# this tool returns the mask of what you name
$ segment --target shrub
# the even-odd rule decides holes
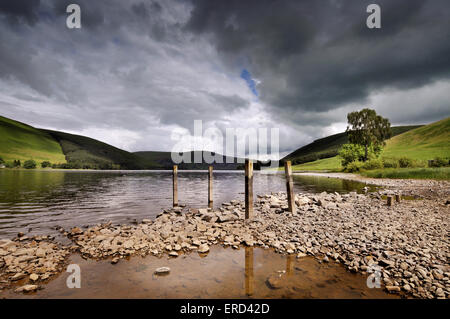
[[[437,157],[430,161],[429,167],[444,167],[449,165],[449,160],[443,158]]]
[[[405,157],[403,157],[398,160],[399,164],[400,167],[403,168],[413,167],[414,162],[413,161],[412,159]]]
[[[363,163],[362,168],[368,170],[379,169],[383,168],[383,161],[380,159],[371,159]]]
[[[8,168],[14,168],[14,162],[9,161],[5,163],[5,167]]]
[[[36,168],[37,165],[35,161],[33,160],[28,160],[24,162],[24,168],[28,169],[32,169]]]
[[[13,163],[13,167],[20,167],[21,165],[21,161],[19,160],[14,160]]]
[[[0,157],[0,164],[5,164],[5,160],[4,162],[3,158]]]
[[[48,161],[44,161],[41,163],[41,167],[44,168],[51,167],[51,163]]]
[[[348,163],[345,169],[345,171],[350,172],[357,172],[361,171],[362,168],[364,163],[360,161],[355,161]]]
[[[383,158],[383,167],[386,168],[397,168],[399,167],[399,163],[397,159],[393,158]]]

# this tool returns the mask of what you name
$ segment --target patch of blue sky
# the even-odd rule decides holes
[[[257,97],[259,96],[259,94],[256,88],[257,82],[252,78],[251,74],[248,70],[244,68],[241,73],[240,77],[244,80],[246,81],[247,85],[253,94]]]

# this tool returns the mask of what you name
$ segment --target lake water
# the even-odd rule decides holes
[[[85,226],[110,221],[114,223],[129,223],[155,217],[161,210],[172,206],[172,178],[171,171],[117,171],[7,170],[0,170],[0,237],[14,237],[19,231],[29,235],[42,234],[56,234],[54,228],[58,225],[67,229],[74,226]],[[207,207],[207,171],[178,171],[179,203],[192,207]],[[244,171],[214,171],[214,207],[232,199],[244,200]],[[294,192],[335,192],[361,191],[365,185],[357,182],[314,176],[294,176]],[[254,195],[287,190],[283,173],[272,174],[255,172],[254,177]]]
[[[147,256],[143,257],[132,257],[113,265],[107,260],[96,261],[83,259],[77,254],[72,255],[69,262],[79,265],[81,269],[81,289],[68,289],[66,283],[69,273],[61,273],[58,277],[47,284],[44,289],[32,294],[17,294],[12,290],[0,292],[0,298],[163,298],[186,298],[190,299],[205,298],[339,298],[351,299],[370,298],[398,298],[398,296],[386,294],[382,288],[367,288],[367,276],[348,272],[343,266],[334,262],[320,263],[312,257],[296,258],[292,255],[284,256],[269,249],[246,247],[237,250],[213,246],[208,254],[192,253],[175,258]],[[161,277],[154,274],[155,269],[163,266],[170,267],[170,273]]]

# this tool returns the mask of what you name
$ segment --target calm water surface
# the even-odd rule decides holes
[[[56,233],[53,228],[58,225],[67,228],[75,226],[93,225],[101,222],[126,223],[154,217],[163,209],[172,206],[172,176],[170,171],[90,171],[0,170],[0,237],[12,237],[20,231],[31,235]],[[185,204],[191,207],[205,207],[207,203],[207,171],[179,171],[178,179],[180,204]],[[214,171],[214,206],[233,199],[244,200],[244,171]],[[332,192],[336,191],[342,193],[355,190],[360,191],[365,185],[357,182],[313,176],[294,176],[295,192]],[[272,192],[285,191],[285,182],[283,173],[271,174],[256,172],[254,176],[254,194],[266,194]]]

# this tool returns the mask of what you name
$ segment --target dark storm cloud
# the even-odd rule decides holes
[[[12,1],[2,0],[0,3],[0,15],[4,15],[8,17],[9,21],[12,23],[18,23],[22,20],[31,25],[34,25],[38,19],[38,9],[40,4],[40,0],[16,0]]]
[[[269,0],[241,1],[236,0],[222,1],[201,0],[193,1],[194,7],[187,29],[194,33],[207,37],[214,43],[224,60],[232,67],[247,67],[261,83],[259,87],[261,99],[276,111],[285,112],[287,117],[302,122],[301,115],[292,118],[292,113],[298,110],[320,112],[328,111],[347,103],[365,103],[371,91],[388,87],[402,89],[420,87],[440,79],[448,79],[450,74],[450,2],[437,0],[355,1],[273,1]],[[366,6],[371,3],[378,3],[381,8],[382,29],[367,29],[366,24]]]

